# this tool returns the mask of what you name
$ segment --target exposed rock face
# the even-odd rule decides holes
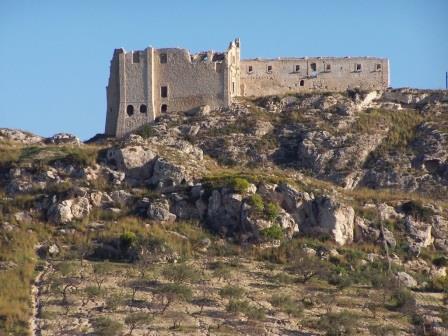
[[[22,144],[26,144],[27,145],[40,143],[42,142],[44,138],[33,134],[32,133],[16,129],[0,128],[0,140],[5,141],[17,142]]]
[[[300,223],[300,228],[302,232],[308,233],[329,234],[334,240],[334,241],[341,245],[352,242],[354,233],[354,211],[352,207],[342,205],[333,198],[327,196],[323,196],[315,199],[311,202],[305,204],[303,208],[302,220]]]

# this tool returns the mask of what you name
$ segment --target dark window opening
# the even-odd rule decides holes
[[[300,70],[300,65],[295,65],[295,72],[299,72]]]
[[[168,96],[168,87],[166,86],[161,86],[161,97],[163,98],[167,98]]]
[[[356,64],[356,71],[362,71],[362,65],[360,64]]]
[[[376,70],[379,71],[380,71],[382,67],[381,68],[381,64],[376,64]]]
[[[312,63],[310,64],[311,70],[312,72],[316,72],[317,71],[317,67],[316,63]]]
[[[140,59],[140,55],[139,52],[133,52],[133,63],[139,63]]]
[[[160,53],[160,63],[164,64],[167,63],[167,55],[166,53],[162,53],[161,55]]]
[[[232,82],[232,93],[235,93],[235,82]]]
[[[253,72],[253,66],[249,65],[248,68],[248,72],[251,73]]]
[[[162,104],[161,107],[161,112],[163,113],[167,112],[168,108],[167,104]]]
[[[267,66],[267,71],[268,73],[272,72],[272,66],[270,65]]]
[[[140,105],[140,112],[143,113],[147,113],[147,106],[145,104],[141,104],[143,105]]]
[[[133,105],[128,105],[126,111],[129,116],[132,116],[134,113],[134,109]]]
[[[304,80],[301,80],[299,84],[299,85],[303,87],[304,85]]]
[[[325,67],[326,71],[329,72],[331,71],[331,64],[326,64]]]

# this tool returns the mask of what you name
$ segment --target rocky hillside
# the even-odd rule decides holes
[[[20,130],[0,129],[0,284],[0,329],[7,334],[25,334],[32,324],[33,333],[43,335],[101,333],[100,329],[121,330],[118,324],[108,329],[103,325],[115,322],[129,327],[132,334],[277,334],[342,335],[346,334],[405,335],[420,333],[442,335],[448,331],[447,295],[448,229],[448,92],[403,89],[369,93],[315,94],[242,100],[230,108],[213,111],[206,106],[190,111],[167,115],[121,140],[96,136],[86,143],[67,133],[44,138]],[[36,308],[33,313],[29,303],[30,285],[37,272],[41,277],[35,289]],[[241,289],[229,289],[220,281],[232,272]],[[149,275],[137,288],[133,285],[142,262]],[[173,326],[165,323],[164,312],[184,315]],[[108,305],[109,295],[124,295],[113,310]],[[357,291],[361,295],[355,308],[346,300]],[[340,333],[332,334],[329,326],[340,325]],[[376,313],[385,318],[384,324],[376,324]],[[106,260],[108,271],[96,271]],[[231,270],[236,260],[245,267]],[[373,308],[373,319],[362,310]],[[121,286],[129,292],[115,292]],[[329,296],[341,298],[329,303]],[[360,320],[356,326],[346,320]],[[192,269],[203,277],[190,275]],[[143,294],[136,304],[137,291]],[[273,272],[284,280],[273,279]],[[201,313],[191,313],[198,306]]]

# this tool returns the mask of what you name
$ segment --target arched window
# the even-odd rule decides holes
[[[299,85],[303,87],[304,85],[304,80],[300,80],[300,81]]]
[[[147,113],[147,106],[145,104],[141,104],[140,107],[140,112],[143,113]]]
[[[129,105],[127,106],[127,110],[126,110],[128,115],[131,116],[134,114],[134,109],[133,105]]]
[[[161,112],[163,113],[167,112],[168,108],[167,104],[162,104],[161,107]]]

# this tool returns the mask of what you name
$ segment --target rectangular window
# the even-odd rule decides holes
[[[326,64],[325,67],[326,71],[329,72],[331,71],[331,64]]]
[[[312,63],[310,64],[311,70],[312,72],[316,72],[317,70],[317,64],[316,63]]]
[[[269,65],[267,67],[267,72],[270,73],[272,72],[272,67],[273,66]]]
[[[248,68],[248,73],[252,73],[253,71],[253,66],[249,65]]]
[[[140,57],[138,56],[140,56],[139,52],[133,52],[133,63],[139,63],[140,59]]]
[[[376,71],[381,71],[382,67],[382,65],[380,64],[376,64]]]
[[[235,93],[235,82],[232,82],[232,93]]]
[[[167,63],[167,54],[165,53],[161,53],[160,56],[160,63],[163,64]]]
[[[358,72],[361,72],[362,70],[362,65],[360,64],[356,64],[355,70]]]
[[[166,86],[161,86],[161,97],[163,98],[167,98],[168,96],[168,87]]]
[[[300,65],[295,65],[294,71],[297,72],[301,71],[300,70]]]

